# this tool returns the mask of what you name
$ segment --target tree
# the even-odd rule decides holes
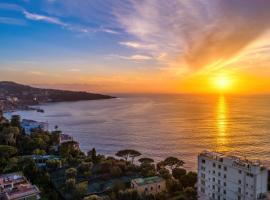
[[[7,126],[9,127],[4,127],[0,134],[0,141],[2,144],[9,145],[14,145],[16,144],[16,140],[18,136],[20,133],[19,129],[17,127]]]
[[[127,162],[129,158],[131,158],[131,162],[133,165],[135,157],[137,157],[141,155],[141,153],[135,150],[129,149],[124,149],[126,150],[121,150],[116,153],[116,156],[124,158]]]
[[[184,161],[177,159],[179,158],[173,157],[169,157],[164,160],[164,164],[165,166],[169,166],[171,169],[172,170],[177,167],[183,166],[184,165]]]
[[[47,162],[46,160],[46,165],[49,171],[50,170],[55,170],[61,167],[61,161],[59,160],[48,160]]]
[[[4,145],[0,145],[0,158],[9,158],[17,154],[17,148],[16,148],[12,146]]]
[[[120,191],[118,197],[119,195],[118,199],[121,200],[140,200],[140,197],[137,191],[133,189],[126,189],[128,190]]]
[[[92,150],[88,152],[88,156],[90,156],[92,161],[95,163],[96,163],[97,159],[96,150],[94,147]]]
[[[121,168],[120,168],[117,166],[113,166],[112,168],[111,166],[110,173],[113,177],[117,177],[121,176],[122,172]]]
[[[154,163],[154,160],[152,158],[148,158],[144,157],[145,158],[140,158],[138,161],[142,164],[149,164]]]
[[[159,171],[159,175],[163,178],[166,179],[170,179],[171,177],[170,171],[169,170],[165,168],[161,168]]]
[[[196,189],[195,189],[192,187],[188,187],[184,189],[184,193],[187,199],[188,200],[197,200],[197,194]]]
[[[175,179],[179,179],[186,174],[186,170],[182,168],[175,168],[172,170],[172,174]]]
[[[74,190],[76,185],[75,182],[76,184],[76,182],[74,178],[69,178],[68,180],[67,178],[65,185],[66,183],[66,188],[69,192],[69,190]]]
[[[46,153],[46,151],[42,149],[35,149],[33,152],[34,155],[45,155]]]
[[[21,129],[21,119],[19,115],[12,115],[10,122],[10,125],[14,127],[18,127],[17,128]]]
[[[96,195],[89,195],[91,196],[84,197],[84,199],[82,200],[102,200],[102,198],[101,198]]]
[[[180,181],[184,187],[194,187],[195,183],[196,185],[197,179],[197,173],[193,172],[188,172],[187,174],[181,177]]]
[[[74,178],[72,179],[76,178],[77,174],[77,169],[73,168],[70,168],[66,170],[65,173],[67,178],[69,179]]]

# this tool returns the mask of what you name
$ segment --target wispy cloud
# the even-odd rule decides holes
[[[43,21],[49,23],[55,24],[63,26],[68,26],[68,24],[61,21],[60,19],[53,17],[37,14],[28,12],[29,11],[23,11],[24,16],[28,19],[30,20],[39,21]]]
[[[4,17],[0,17],[0,24],[6,24],[15,25],[19,25],[23,26],[27,24],[26,23],[24,20],[14,18]]]
[[[127,41],[123,42],[120,42],[118,43],[124,46],[136,49],[142,49],[155,50],[157,47],[157,45],[151,44],[144,44],[139,42],[133,41]]]
[[[259,2],[252,0],[218,0],[214,1],[208,0],[171,0],[169,4],[167,1],[152,0],[154,1],[132,1],[132,8],[128,12],[120,8],[116,10],[115,14],[119,22],[126,32],[136,38],[144,44],[157,44],[156,50],[151,49],[151,53],[155,56],[159,55],[163,52],[178,61],[178,66],[187,65],[194,69],[203,68],[210,65],[214,66],[216,64],[223,65],[246,48],[250,44],[261,36],[269,28],[270,24],[269,17],[270,19],[270,1],[264,0]],[[126,43],[120,44],[139,49],[141,46],[136,43]],[[142,51],[143,54],[148,51]]]
[[[70,69],[66,70],[69,72],[80,72],[82,70],[78,68],[72,68]]]
[[[153,58],[151,56],[138,54],[127,56],[117,55],[113,54],[108,57],[111,57],[118,58],[126,60],[141,61],[146,61],[153,60]]]

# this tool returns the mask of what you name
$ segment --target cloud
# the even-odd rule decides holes
[[[153,1],[132,1],[132,6],[130,10],[116,9],[115,15],[122,28],[129,34],[133,36],[144,44],[157,44],[156,50],[151,49],[151,53],[154,57],[164,52],[172,58],[170,59],[178,60],[178,66],[187,65],[193,69],[200,69],[209,66],[224,65],[236,56],[257,39],[263,35],[270,25],[270,0],[264,0],[257,1],[251,0],[187,0],[171,0],[169,4],[167,1],[151,0]],[[139,49],[140,45],[134,43],[122,43],[120,44]],[[148,51],[142,51],[143,54]]]
[[[125,56],[112,54],[112,55],[109,56],[112,57],[123,59],[126,60],[141,61],[146,61],[154,59],[150,56],[138,54],[133,55],[129,56]]]
[[[4,17],[0,17],[0,24],[4,24],[15,25],[19,25],[23,26],[27,24],[26,23],[24,20],[14,18]]]
[[[67,70],[69,72],[80,72],[82,70],[77,68],[76,68],[72,68]]]
[[[31,13],[27,11],[23,11],[24,16],[28,19],[36,21],[45,21],[45,22],[59,25],[63,26],[67,26],[69,25],[63,22],[59,19],[54,17],[51,17],[43,15],[32,13]]]
[[[153,44],[144,44],[139,42],[131,41],[127,41],[123,42],[120,42],[118,43],[124,46],[136,49],[153,49],[153,50],[157,48],[157,46]]]

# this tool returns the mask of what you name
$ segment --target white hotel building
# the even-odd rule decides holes
[[[259,161],[251,161],[238,157],[225,155],[220,153],[204,151],[198,155],[198,199],[203,200],[249,200],[266,199],[267,191],[267,185],[268,171],[265,167],[261,165]]]

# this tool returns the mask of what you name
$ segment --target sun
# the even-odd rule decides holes
[[[217,90],[218,89],[219,91],[223,91],[228,90],[230,89],[232,84],[232,79],[231,81],[230,77],[224,75],[220,75],[216,77],[214,81],[214,84]]]

